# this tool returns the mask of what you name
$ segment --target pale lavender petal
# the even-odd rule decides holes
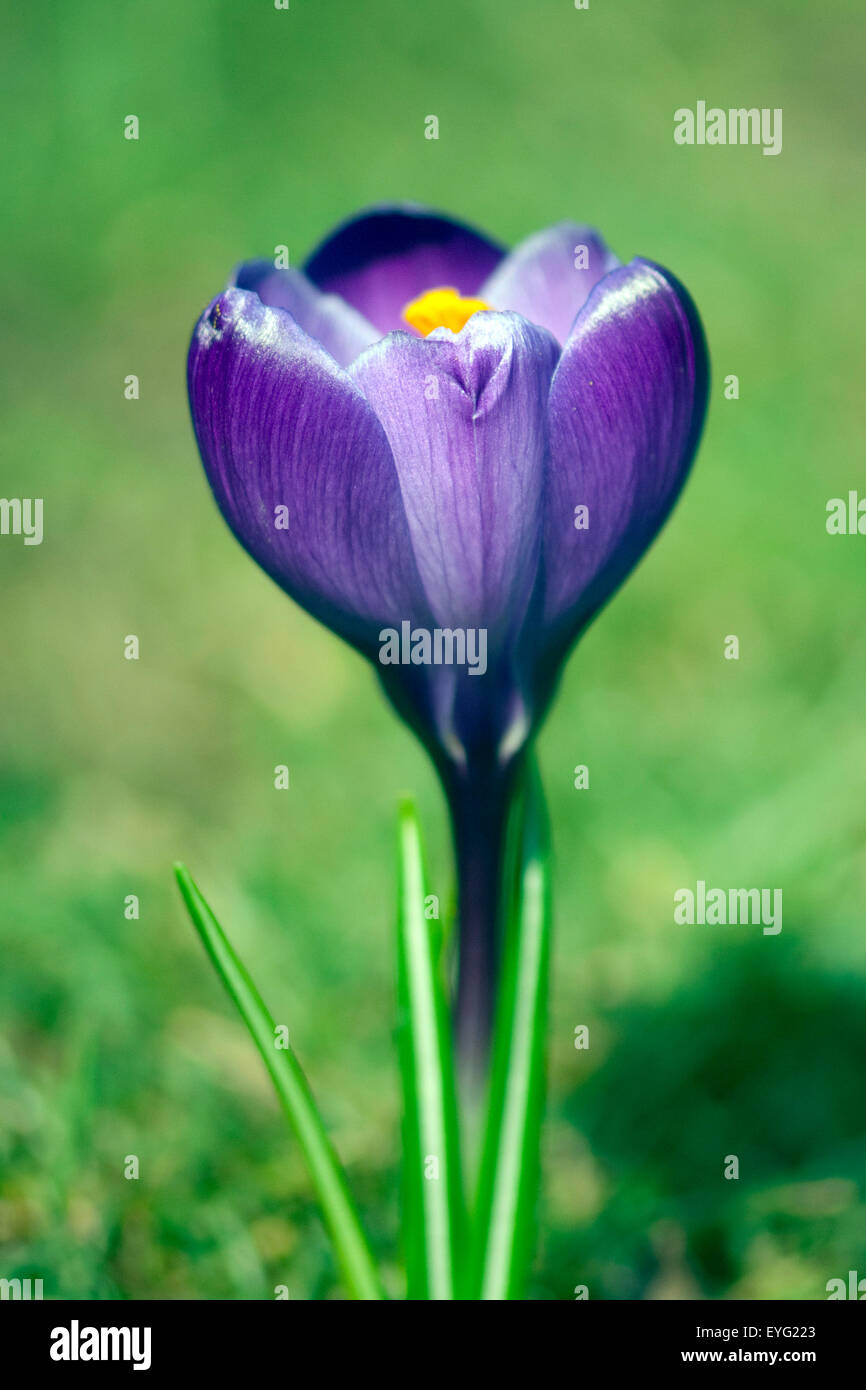
[[[341,366],[348,366],[362,350],[380,337],[379,332],[355,309],[338,296],[323,293],[301,272],[292,268],[278,269],[269,261],[257,260],[241,265],[234,274],[232,283],[239,288],[254,291],[265,305],[287,310],[304,331],[324,346]]]
[[[544,326],[562,343],[566,341],[576,316],[597,282],[620,263],[596,231],[575,223],[564,222],[532,235],[506,256],[480,288],[479,294],[492,308],[514,310],[535,323]]]
[[[513,314],[479,313],[471,317],[459,335],[440,328],[425,339],[395,332],[365,352],[350,369],[384,425],[393,452],[422,581],[437,627],[485,635],[486,670],[473,676],[465,666],[433,666],[415,672],[381,670],[386,689],[405,714],[409,701],[417,727],[437,758],[444,753],[454,766],[507,756],[529,733],[525,675],[515,665],[520,628],[537,579],[543,514],[543,485],[548,455],[547,396],[559,349],[549,334]]]
[[[366,351],[349,370],[382,422],[392,449],[421,576],[434,613],[442,625],[486,626],[493,634],[519,624],[536,574],[542,517],[543,483],[548,451],[547,396],[559,349],[549,334],[515,315],[481,312],[472,316],[459,334],[440,328],[425,339],[394,332]]]
[[[390,448],[382,427],[358,388],[323,348],[307,336],[287,312],[265,306],[254,293],[231,288],[213,302],[196,326],[189,353],[189,394],[197,441],[216,500],[233,533],[268,574],[312,614],[371,655],[378,649],[378,631],[408,615],[424,622],[426,611]],[[288,508],[288,529],[277,524],[286,517],[276,509]]]
[[[342,296],[382,333],[406,327],[401,313],[406,304],[433,287],[454,287],[464,296],[473,296],[502,257],[503,249],[472,228],[414,205],[388,206],[372,209],[341,225],[312,253],[305,266],[305,274],[320,290]]]

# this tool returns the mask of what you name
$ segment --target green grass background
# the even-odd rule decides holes
[[[188,421],[183,366],[191,325],[236,262],[286,243],[296,264],[333,222],[377,199],[413,199],[452,211],[510,242],[565,216],[597,224],[623,259],[642,253],[670,267],[691,289],[705,321],[715,371],[709,422],[693,478],[664,536],[574,654],[540,747],[555,829],[557,906],[541,1234],[532,1297],[568,1300],[579,1283],[595,1298],[823,1298],[827,1279],[866,1269],[866,1044],[864,539],[825,534],[825,501],[866,483],[863,458],[862,5],[597,1],[580,13],[567,0],[297,1],[280,13],[266,0],[83,0],[72,6],[5,6],[2,391],[3,495],[45,498],[44,545],[0,538],[3,710],[0,865],[0,1276],[43,1276],[46,1295],[79,1298],[266,1298],[282,1282],[296,1299],[341,1297],[306,1175],[254,1054],[180,908],[169,865],[186,859],[292,1037],[333,1132],[393,1289],[397,1290],[399,1107],[392,1030],[395,805],[403,790],[419,796],[436,888],[447,901],[452,875],[442,805],[430,768],[357,657],[285,599],[232,540],[207,492]],[[674,146],[673,111],[696,103],[784,108],[784,152]],[[672,893],[696,882],[784,889],[784,929],[675,927]],[[273,790],[273,766],[290,765],[291,791]],[[572,789],[574,764],[590,765],[590,790]],[[127,113],[141,118],[140,142],[121,138]],[[125,634],[140,636],[141,660],[123,660]],[[723,661],[723,638],[739,635],[740,662]],[[725,374],[740,375],[740,401],[722,397]],[[140,401],[123,399],[126,374],[141,376]],[[574,1051],[573,1029],[590,1025],[590,1051]],[[740,1156],[740,1180],[723,1180],[725,1155]],[[140,921],[124,920],[126,894],[140,895]],[[423,139],[425,115],[439,115],[439,142]],[[140,1180],[123,1179],[125,1155],[139,1155]]]

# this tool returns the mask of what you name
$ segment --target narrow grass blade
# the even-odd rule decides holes
[[[191,919],[223,983],[235,1003],[263,1059],[280,1100],[304,1153],[347,1289],[353,1298],[370,1301],[385,1297],[340,1164],[320,1118],[303,1072],[291,1048],[275,1047],[275,1025],[254,984],[185,866],[177,863],[175,870],[180,890]]]
[[[484,1300],[521,1299],[534,1246],[539,1168],[540,1133],[544,1107],[546,1026],[550,932],[549,840],[543,793],[537,772],[533,769],[528,783],[516,856],[516,873],[506,939],[502,986],[496,1024],[490,1094],[473,1228],[474,1297]]]
[[[399,1029],[398,1037],[404,1106],[403,1134],[404,1156],[404,1236],[408,1276],[408,1298],[414,1300],[449,1300],[459,1296],[458,1261],[464,1222],[453,1061],[450,1030],[441,975],[440,929],[438,921],[425,916],[426,890],[420,832],[413,807],[405,802],[401,807],[399,825],[398,980]]]

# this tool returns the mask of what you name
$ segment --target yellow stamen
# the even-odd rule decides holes
[[[477,312],[492,308],[485,301],[474,298],[462,298],[455,287],[438,287],[429,290],[405,306],[402,312],[403,319],[425,337],[436,328],[445,327],[456,333],[460,331],[471,316]]]

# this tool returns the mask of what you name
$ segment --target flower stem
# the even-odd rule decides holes
[[[458,1069],[465,1101],[480,1097],[487,1075],[499,976],[503,932],[506,844],[512,803],[521,781],[522,760],[515,760],[507,768],[497,765],[474,766],[465,774],[450,779],[446,787],[451,815],[457,874],[457,902],[459,941],[458,975],[454,1015]]]

